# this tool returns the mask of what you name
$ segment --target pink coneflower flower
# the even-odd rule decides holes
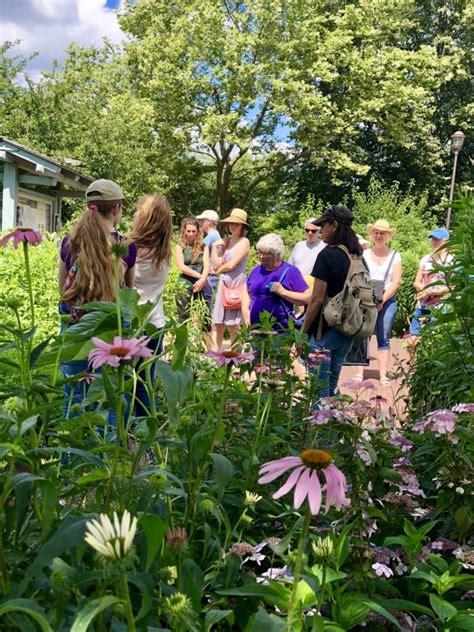
[[[462,403],[454,406],[451,410],[456,413],[474,413],[474,403]]]
[[[320,350],[309,353],[307,357],[307,364],[309,368],[313,368],[317,367],[320,363],[325,362],[329,362],[331,359],[329,350],[323,349],[318,349]]]
[[[231,364],[235,366],[239,366],[240,364],[253,361],[255,357],[253,353],[240,353],[236,351],[230,350],[220,352],[208,351],[205,354],[206,356],[214,359],[218,367]]]
[[[20,242],[24,242],[34,246],[38,245],[42,241],[42,237],[41,233],[32,229],[24,228],[16,228],[15,230],[3,237],[0,241],[0,246],[5,247],[9,241],[13,239],[13,245],[16,250]]]
[[[99,338],[93,337],[92,340],[97,347],[89,353],[89,361],[93,370],[105,364],[114,367],[118,367],[122,361],[130,360],[137,357],[152,357],[152,350],[146,346],[150,338],[143,336],[127,340],[116,336],[112,344],[107,343]]]
[[[326,492],[325,512],[327,513],[332,504],[338,509],[350,505],[350,500],[346,498],[347,484],[345,476],[331,461],[331,455],[325,451],[317,449],[304,450],[298,457],[289,456],[269,462],[260,467],[258,484],[265,484],[270,483],[288,470],[293,469],[285,484],[273,494],[273,498],[277,499],[288,493],[294,488],[294,506],[297,510],[307,497],[312,515],[318,515],[322,501],[322,491]],[[322,471],[326,482],[322,488],[318,475]]]

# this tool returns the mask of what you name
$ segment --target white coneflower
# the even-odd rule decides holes
[[[257,504],[262,498],[262,496],[261,496],[256,493],[251,492],[247,490],[246,489],[245,494],[244,505],[249,506],[253,506]]]
[[[137,528],[137,519],[135,516],[132,521],[129,511],[125,510],[120,523],[116,512],[114,512],[113,521],[113,525],[110,519],[106,514],[100,514],[99,521],[94,519],[86,523],[87,531],[86,530],[85,540],[90,546],[106,557],[118,560],[125,556],[132,544]]]

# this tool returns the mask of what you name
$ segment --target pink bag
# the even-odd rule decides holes
[[[242,296],[243,290],[245,283],[242,284],[234,288],[229,287],[222,283],[221,293],[222,305],[224,308],[231,309],[241,309],[242,303]]]

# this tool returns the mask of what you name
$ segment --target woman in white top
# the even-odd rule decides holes
[[[373,224],[367,225],[367,234],[374,240],[374,245],[364,251],[363,255],[369,270],[374,287],[374,291],[379,301],[377,306],[378,314],[376,330],[380,379],[381,384],[386,385],[390,383],[387,373],[390,360],[390,341],[393,323],[397,310],[396,293],[400,285],[402,274],[402,266],[400,254],[390,249],[388,243],[396,231],[385,219],[379,219]]]
[[[134,217],[131,238],[137,247],[135,285],[140,297],[139,304],[152,303],[154,306],[148,317],[148,322],[155,326],[157,330],[148,344],[158,355],[162,350],[162,336],[159,331],[165,324],[162,297],[170,266],[171,255],[172,218],[170,204],[163,195],[149,194],[139,199]],[[150,399],[144,383],[145,375],[139,375],[139,381],[136,392],[135,414],[138,416],[150,414]],[[154,378],[154,363],[151,368],[151,377],[152,383]]]

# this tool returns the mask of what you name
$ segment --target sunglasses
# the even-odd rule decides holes
[[[308,229],[306,228],[304,229],[305,233],[309,233],[314,234],[319,232],[319,229]]]

